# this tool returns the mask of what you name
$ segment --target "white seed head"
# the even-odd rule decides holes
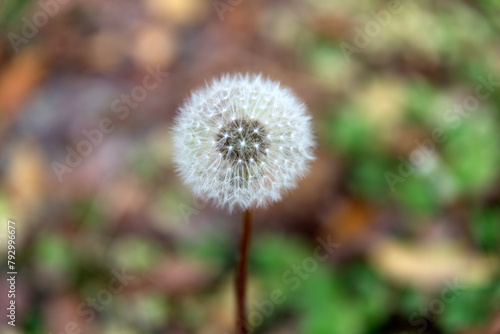
[[[295,97],[289,89],[280,87],[280,84],[253,74],[223,75],[220,79],[215,79],[205,87],[192,93],[189,99],[182,105],[174,127],[175,164],[183,181],[190,186],[196,195],[215,202],[218,206],[227,207],[231,210],[235,207],[246,209],[265,205],[280,200],[284,192],[295,187],[299,179],[305,176],[310,161],[314,159],[313,150],[315,145],[311,122],[311,117],[307,114],[305,105]]]

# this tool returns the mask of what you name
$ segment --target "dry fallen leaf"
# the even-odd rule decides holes
[[[150,66],[155,67],[159,65],[163,68],[170,66],[175,59],[177,54],[178,43],[172,30],[158,25],[146,25],[138,31],[135,37],[135,46],[133,49],[133,56],[141,67]]]
[[[42,54],[37,48],[27,47],[14,57],[9,65],[0,72],[0,117],[7,118],[17,112],[29,93],[36,85],[43,76],[45,71]],[[1,115],[3,112],[6,115]]]
[[[171,296],[177,296],[194,293],[207,285],[213,276],[213,270],[198,262],[195,262],[184,259],[169,259],[159,264],[155,270],[148,277],[155,285],[164,290]]]
[[[376,212],[375,208],[367,204],[351,199],[345,199],[332,208],[330,213],[328,214],[324,228],[324,234],[333,236],[335,240],[343,244],[348,244],[354,241],[364,240],[368,238],[372,235]]]
[[[370,254],[370,260],[381,273],[389,279],[401,284],[409,284],[427,290],[438,288],[447,280],[458,280],[461,284],[474,285],[487,282],[492,278],[497,266],[493,260],[484,256],[474,254],[457,243],[445,241],[424,243],[405,243],[396,240],[386,239],[375,246]]]
[[[202,0],[148,0],[146,3],[148,11],[155,16],[161,17],[169,21],[177,22],[183,24],[190,24],[198,22],[208,14],[208,10],[211,9],[210,2]]]
[[[29,139],[24,139],[12,147],[8,161],[6,177],[8,187],[9,187],[13,205],[16,213],[28,212],[32,209],[37,207],[45,200],[45,196],[47,192],[47,166],[49,165],[43,152],[35,140]]]
[[[369,83],[367,87],[354,97],[360,104],[360,109],[370,122],[380,130],[384,130],[389,138],[391,135],[391,131],[398,123],[404,115],[404,104],[406,100],[405,86],[399,79],[391,77],[375,79]]]

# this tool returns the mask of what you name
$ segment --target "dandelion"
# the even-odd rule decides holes
[[[280,84],[263,78],[259,75],[240,75],[226,75],[219,79],[214,80],[206,87],[193,93],[180,109],[174,130],[175,160],[181,178],[193,191],[197,196],[213,201],[217,206],[227,207],[231,210],[238,207],[244,210],[261,206],[280,200],[284,192],[295,187],[298,180],[304,176],[313,157],[314,138],[312,134],[311,117],[307,114],[305,105],[296,98],[289,89],[280,87]]]
[[[174,127],[175,162],[181,179],[190,187],[197,196],[212,201],[219,207],[226,207],[231,211],[236,207],[243,211],[244,228],[240,245],[240,263],[238,268],[237,283],[238,333],[246,333],[244,313],[247,252],[250,240],[251,208],[266,206],[281,199],[284,193],[296,187],[298,181],[305,176],[310,162],[314,159],[313,150],[315,144],[310,117],[307,113],[305,105],[294,96],[290,89],[281,87],[279,83],[253,74],[223,75],[220,79],[215,79],[205,87],[194,92],[181,108]]]

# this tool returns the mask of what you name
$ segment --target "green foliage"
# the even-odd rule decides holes
[[[84,229],[101,228],[105,225],[105,215],[97,204],[95,198],[80,198],[72,203],[69,207],[69,211],[79,225],[81,225]]]
[[[498,175],[498,167],[500,163],[500,151],[499,149],[500,137],[495,125],[496,119],[486,110],[481,109],[473,112],[482,114],[474,114],[470,117],[463,120],[457,128],[449,130],[449,139],[444,143],[443,154],[455,176],[457,183],[462,191],[468,193],[477,193],[486,189],[495,179]]]
[[[71,271],[77,264],[77,259],[73,248],[69,240],[63,235],[53,233],[45,232],[37,238],[37,241],[34,247],[35,260],[43,267],[64,271]]]
[[[372,326],[383,322],[389,314],[390,308],[391,293],[386,283],[381,280],[371,268],[361,263],[355,263],[341,271],[334,270],[330,266],[328,260],[322,261],[314,258],[314,248],[305,246],[301,241],[276,237],[268,238],[256,240],[253,255],[254,270],[262,280],[269,291],[278,288],[282,290],[286,298],[286,302],[278,307],[294,310],[301,316],[301,333],[363,333]],[[313,258],[317,266],[309,265]]]
[[[482,250],[494,253],[500,251],[500,208],[490,208],[482,210],[477,210],[473,214],[472,224],[471,226],[476,242]]]
[[[30,4],[34,2],[33,0],[7,0],[0,5],[0,21],[2,25],[2,29],[4,24],[7,29],[11,29],[18,25],[21,18]]]
[[[485,286],[466,288],[453,302],[446,305],[446,308],[442,315],[438,318],[438,322],[441,328],[447,333],[455,333],[464,328],[468,328],[481,325],[490,319],[494,311],[499,309],[500,303],[500,280],[497,280],[496,284]]]
[[[112,261],[117,267],[135,271],[143,271],[154,267],[161,258],[163,250],[159,244],[148,239],[142,238],[135,236],[127,236],[115,240],[111,246],[109,252]]]
[[[386,179],[380,176],[390,169],[391,166],[389,160],[380,155],[370,154],[361,157],[354,158],[348,172],[349,177],[347,181],[349,187],[354,193],[362,196],[374,202],[382,203],[386,202],[389,197],[390,189]]]
[[[397,185],[395,196],[399,203],[406,208],[415,211],[429,213],[436,209],[436,195],[435,188],[432,181],[428,179],[419,177],[418,175],[414,175],[405,179],[403,183]]]
[[[353,155],[376,151],[377,147],[377,133],[370,125],[365,117],[353,106],[348,106],[336,111],[334,115],[328,120],[327,125],[323,132],[329,146],[338,151],[349,155]]]
[[[433,121],[436,116],[436,105],[438,102],[439,97],[437,96],[439,92],[438,88],[426,81],[422,80],[416,80],[410,84],[408,91],[407,98],[405,106],[408,111],[407,117],[411,120],[424,124],[433,125]]]

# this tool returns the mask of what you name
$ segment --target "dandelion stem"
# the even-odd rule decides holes
[[[246,315],[246,292],[247,270],[248,255],[251,238],[251,229],[252,213],[250,209],[243,211],[243,223],[239,251],[239,260],[236,279],[236,310],[237,314],[236,323],[236,334],[248,334]]]

